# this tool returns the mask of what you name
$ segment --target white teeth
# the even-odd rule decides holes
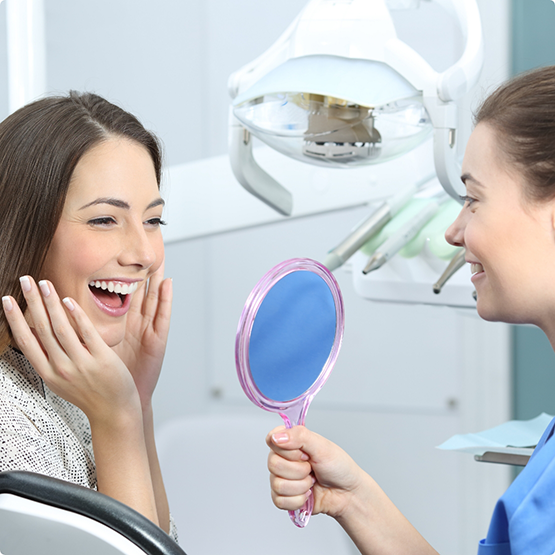
[[[130,294],[136,291],[140,282],[136,282],[129,284],[120,282],[108,281],[91,281],[89,284],[90,287],[94,287],[106,290],[106,289],[110,292],[114,292],[119,294],[126,295]]]
[[[483,271],[483,267],[481,264],[477,263],[471,263],[471,272],[473,275],[475,274]]]

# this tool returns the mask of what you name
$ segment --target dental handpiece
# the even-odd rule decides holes
[[[402,209],[412,198],[417,191],[419,183],[406,188],[390,199],[379,205],[373,213],[358,226],[354,229],[352,233],[337,246],[328,253],[324,261],[324,265],[331,271],[335,270],[343,264]]]
[[[465,249],[461,248],[455,255],[450,262],[447,267],[438,280],[433,286],[434,293],[439,294],[441,290],[445,284],[458,270],[464,266],[465,262]]]
[[[434,200],[429,203],[410,220],[403,225],[384,242],[372,256],[363,270],[364,275],[381,267],[400,250],[411,241],[432,218],[438,211],[440,206],[447,198],[439,200]]]

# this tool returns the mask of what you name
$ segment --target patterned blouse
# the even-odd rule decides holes
[[[0,471],[15,470],[23,470],[39,473],[93,489],[97,489],[96,473],[90,427],[86,415],[77,407],[50,391],[25,357],[15,349],[9,348],[0,356]],[[177,542],[177,532],[172,518],[170,534]]]

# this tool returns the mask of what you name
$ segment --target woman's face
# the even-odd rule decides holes
[[[466,186],[467,198],[459,216],[446,232],[446,238],[451,244],[466,247],[466,261],[471,264],[472,280],[477,292],[477,311],[485,320],[535,324],[541,326],[549,320],[555,298],[551,298],[555,273],[555,252],[554,207],[553,202],[532,202],[525,197],[524,180],[518,171],[505,162],[500,154],[494,130],[486,124],[480,122],[470,137],[465,154],[462,170],[462,179]]]
[[[121,342],[125,334],[126,316],[132,296],[160,266],[163,260],[164,250],[160,226],[163,204],[158,188],[153,163],[147,150],[137,143],[126,139],[113,138],[95,146],[82,157],[74,171],[61,218],[46,258],[41,277],[52,282],[61,298],[68,296],[76,300],[85,311],[106,343],[111,347]]]

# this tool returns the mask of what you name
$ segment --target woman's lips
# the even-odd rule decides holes
[[[471,262],[470,264],[471,268],[471,272],[473,275],[484,271],[483,268],[483,266],[479,263],[475,263]]]
[[[471,281],[473,282],[478,279],[485,274],[482,264],[474,262],[470,262],[472,276],[471,277]]]
[[[124,315],[129,311],[131,299],[131,294],[137,289],[139,282],[127,283],[116,281],[92,281],[89,285],[89,289],[94,300],[98,308],[103,312],[113,317],[119,317]]]

